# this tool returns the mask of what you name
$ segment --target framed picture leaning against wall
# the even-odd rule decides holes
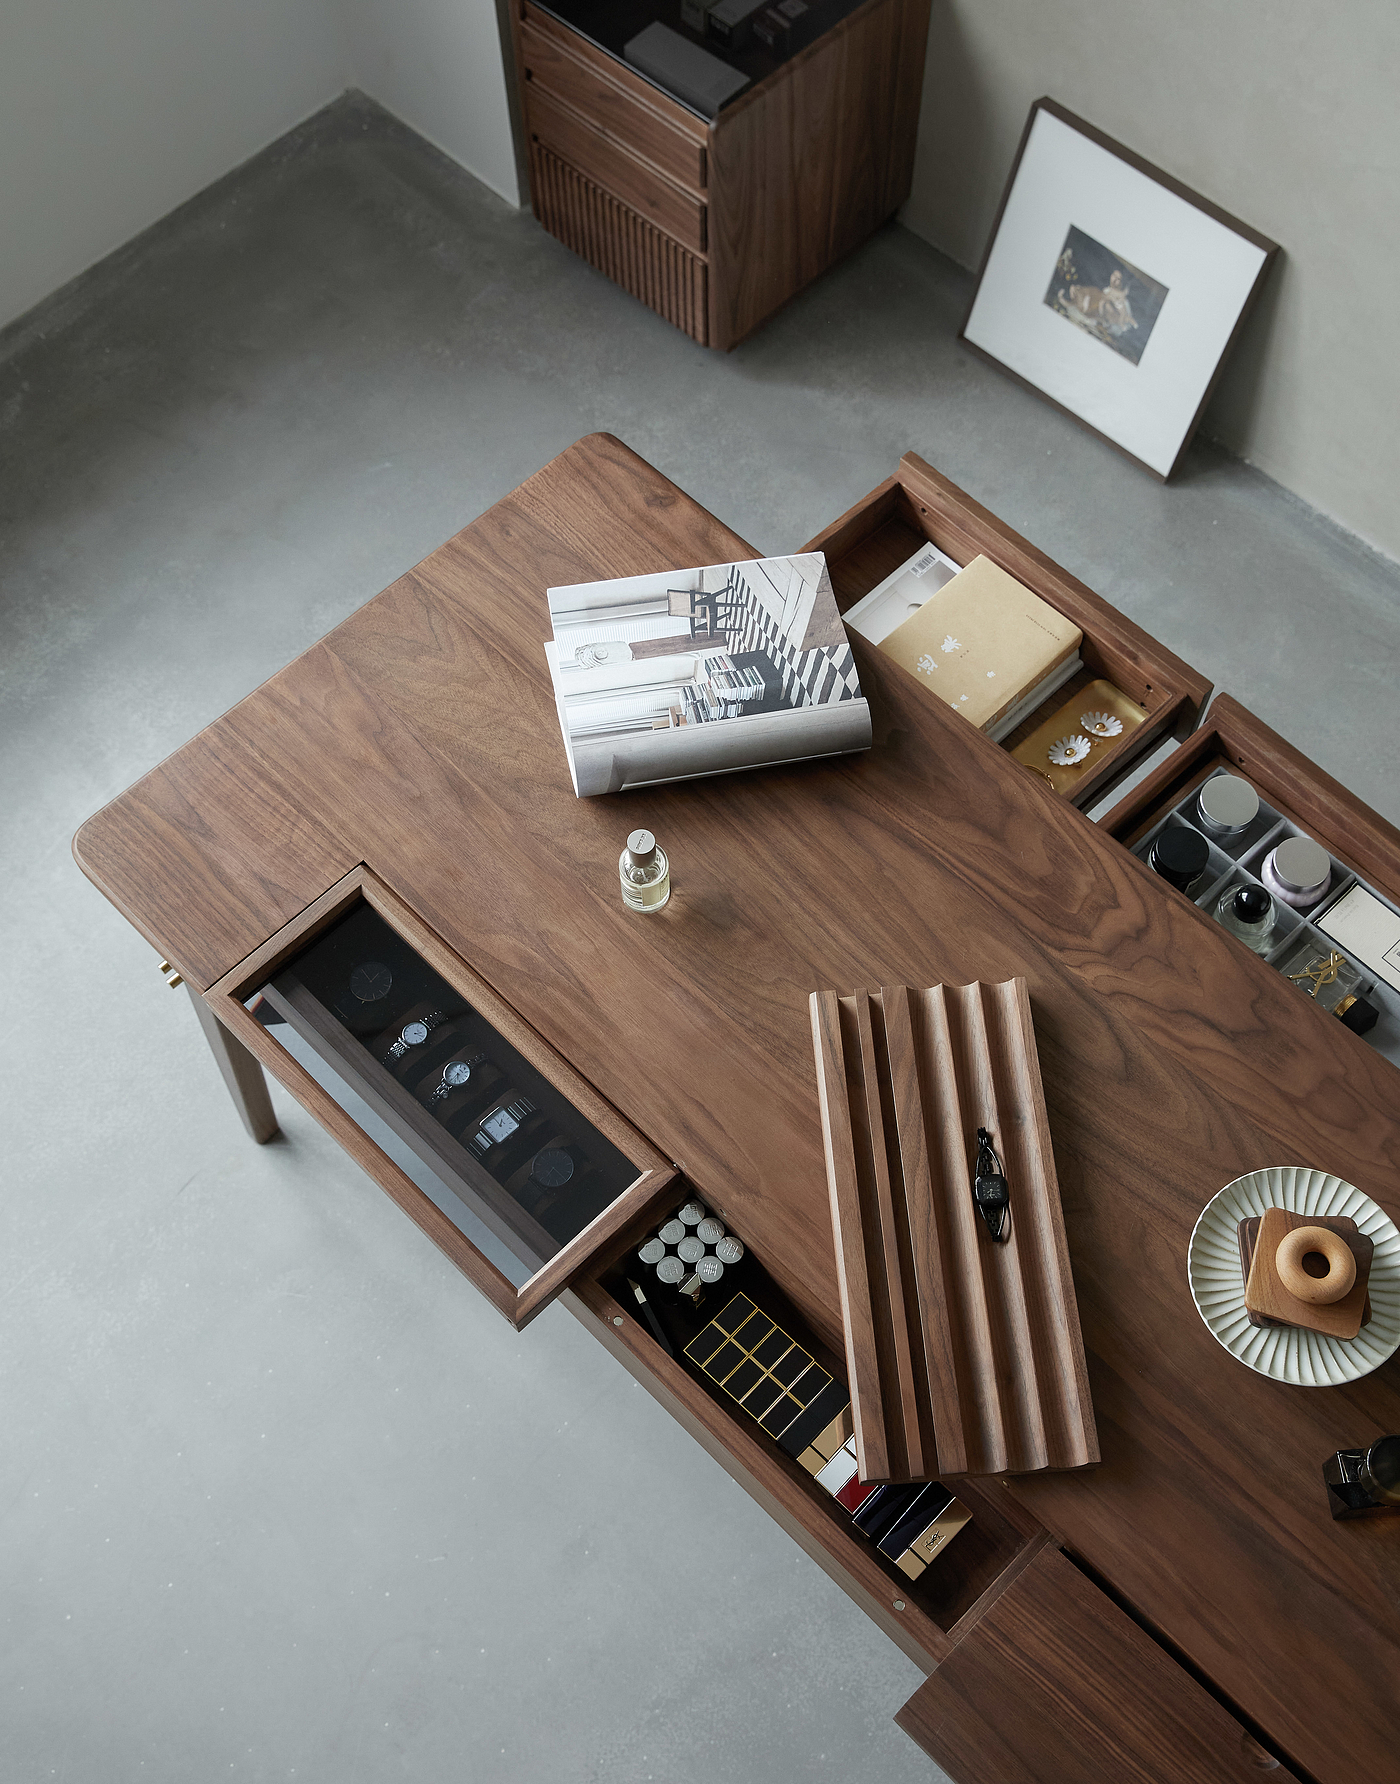
[[[1164,480],[1177,468],[1278,246],[1047,97],[1032,106],[960,336],[967,345]]]

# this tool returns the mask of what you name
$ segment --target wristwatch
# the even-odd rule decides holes
[[[521,1097],[509,1104],[498,1106],[487,1115],[473,1138],[472,1145],[483,1155],[494,1145],[503,1142],[517,1131],[529,1114],[535,1112],[535,1105],[527,1098]]]
[[[463,1086],[470,1080],[474,1067],[485,1059],[485,1053],[479,1053],[468,1060],[450,1060],[443,1069],[442,1080],[434,1090],[429,1100],[430,1105],[437,1102]]]
[[[411,1021],[404,1026],[399,1037],[390,1048],[384,1059],[385,1064],[400,1059],[410,1049],[423,1043],[433,1029],[447,1019],[444,1012],[435,1009],[427,1017]]]

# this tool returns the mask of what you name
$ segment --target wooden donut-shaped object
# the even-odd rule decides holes
[[[1275,1270],[1285,1289],[1298,1300],[1309,1304],[1326,1305],[1342,1299],[1352,1289],[1356,1276],[1355,1255],[1340,1234],[1317,1226],[1303,1226],[1291,1230],[1279,1244],[1275,1256]],[[1328,1266],[1325,1274],[1316,1277],[1304,1268],[1304,1258],[1313,1253],[1320,1254]]]

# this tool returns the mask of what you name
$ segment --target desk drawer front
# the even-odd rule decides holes
[[[705,248],[705,205],[624,148],[596,130],[578,114],[531,83],[526,89],[526,122],[533,143],[539,143],[691,252],[702,255]]]
[[[213,1009],[312,1110],[519,1328],[675,1177],[661,1156],[381,882],[361,867],[304,913],[208,995]]]
[[[900,1726],[959,1784],[1235,1784],[1263,1776],[1284,1782],[1291,1777],[1232,1716],[1053,1546],[1046,1546],[1027,1566],[895,1718]]]
[[[561,242],[700,344],[708,344],[707,265],[536,140],[530,144],[532,177],[540,223]]]
[[[540,91],[572,108],[599,131],[625,147],[678,184],[702,194],[706,183],[706,149],[702,127],[692,120],[693,131],[680,130],[652,104],[642,101],[615,79],[616,65],[607,72],[562,45],[558,37],[531,22],[528,15],[521,32],[523,73],[527,94]]]

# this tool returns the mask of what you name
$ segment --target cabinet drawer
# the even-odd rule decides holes
[[[1328,913],[1355,884],[1400,911],[1400,833],[1227,694],[1216,698],[1199,730],[1099,820],[1106,832],[1144,858],[1162,828],[1183,823],[1199,829],[1195,802],[1202,783],[1222,770],[1249,781],[1261,798],[1259,815],[1239,839],[1222,841],[1208,837],[1212,852],[1204,878],[1193,890],[1194,901],[1212,916],[1223,893],[1233,885],[1257,883],[1264,856],[1288,835],[1305,834],[1321,845],[1333,859],[1331,886],[1312,910],[1300,916],[1280,904],[1272,944],[1263,959],[1288,975],[1343,949],[1326,935]],[[1364,1039],[1394,1063],[1400,1066],[1400,991],[1359,958],[1360,994],[1378,1010],[1378,1019]],[[1337,1019],[1319,1007],[1318,1017],[1332,1026],[1318,1034],[1335,1043]]]
[[[705,249],[705,205],[610,138],[601,134],[567,105],[550,97],[536,82],[525,85],[527,127],[531,137],[685,247],[700,255]]]
[[[661,1155],[376,876],[361,866],[317,900],[205,995],[217,1014],[519,1329],[563,1289],[575,1274],[646,1215],[677,1177]]]
[[[730,1293],[740,1293],[818,1363],[845,1392],[845,1359],[822,1344],[751,1249],[695,1314],[679,1290],[662,1288],[634,1254],[577,1278],[570,1286],[571,1299],[595,1332],[651,1391],[925,1671],[949,1654],[963,1628],[1046,1538],[1034,1519],[998,1483],[961,1478],[945,1483],[971,1519],[922,1571],[911,1574],[879,1549],[871,1536],[853,1523],[851,1508],[834,1498],[713,1375],[690,1359],[685,1348],[703,1325],[722,1311]],[[651,1314],[667,1333],[665,1350],[640,1311],[632,1283],[639,1278],[646,1285]],[[705,1206],[728,1222],[722,1201],[705,1193]]]
[[[529,12],[521,28],[522,78],[531,87],[567,104],[594,127],[678,183],[700,194],[706,185],[706,147],[703,127],[692,119],[690,131],[680,129],[653,105],[629,91],[615,76],[623,72],[613,63],[605,69],[564,47],[558,36],[534,23]],[[588,48],[576,36],[571,42],[582,50]]]
[[[1081,671],[1045,700],[1000,746],[1011,751],[1092,681],[1106,678],[1147,712],[1147,719],[1103,750],[1069,795],[1078,807],[1095,803],[1127,774],[1135,762],[1165,738],[1189,735],[1211,690],[1211,683],[914,454],[908,453],[893,476],[803,548],[825,552],[839,608],[845,612],[930,541],[961,566],[984,554],[1074,623],[1083,632]],[[863,639],[853,637],[862,679],[907,673]]]
[[[1240,1784],[1247,1779],[1292,1777],[1220,1704],[1052,1545],[1041,1550],[895,1718],[898,1724],[958,1784]]]

